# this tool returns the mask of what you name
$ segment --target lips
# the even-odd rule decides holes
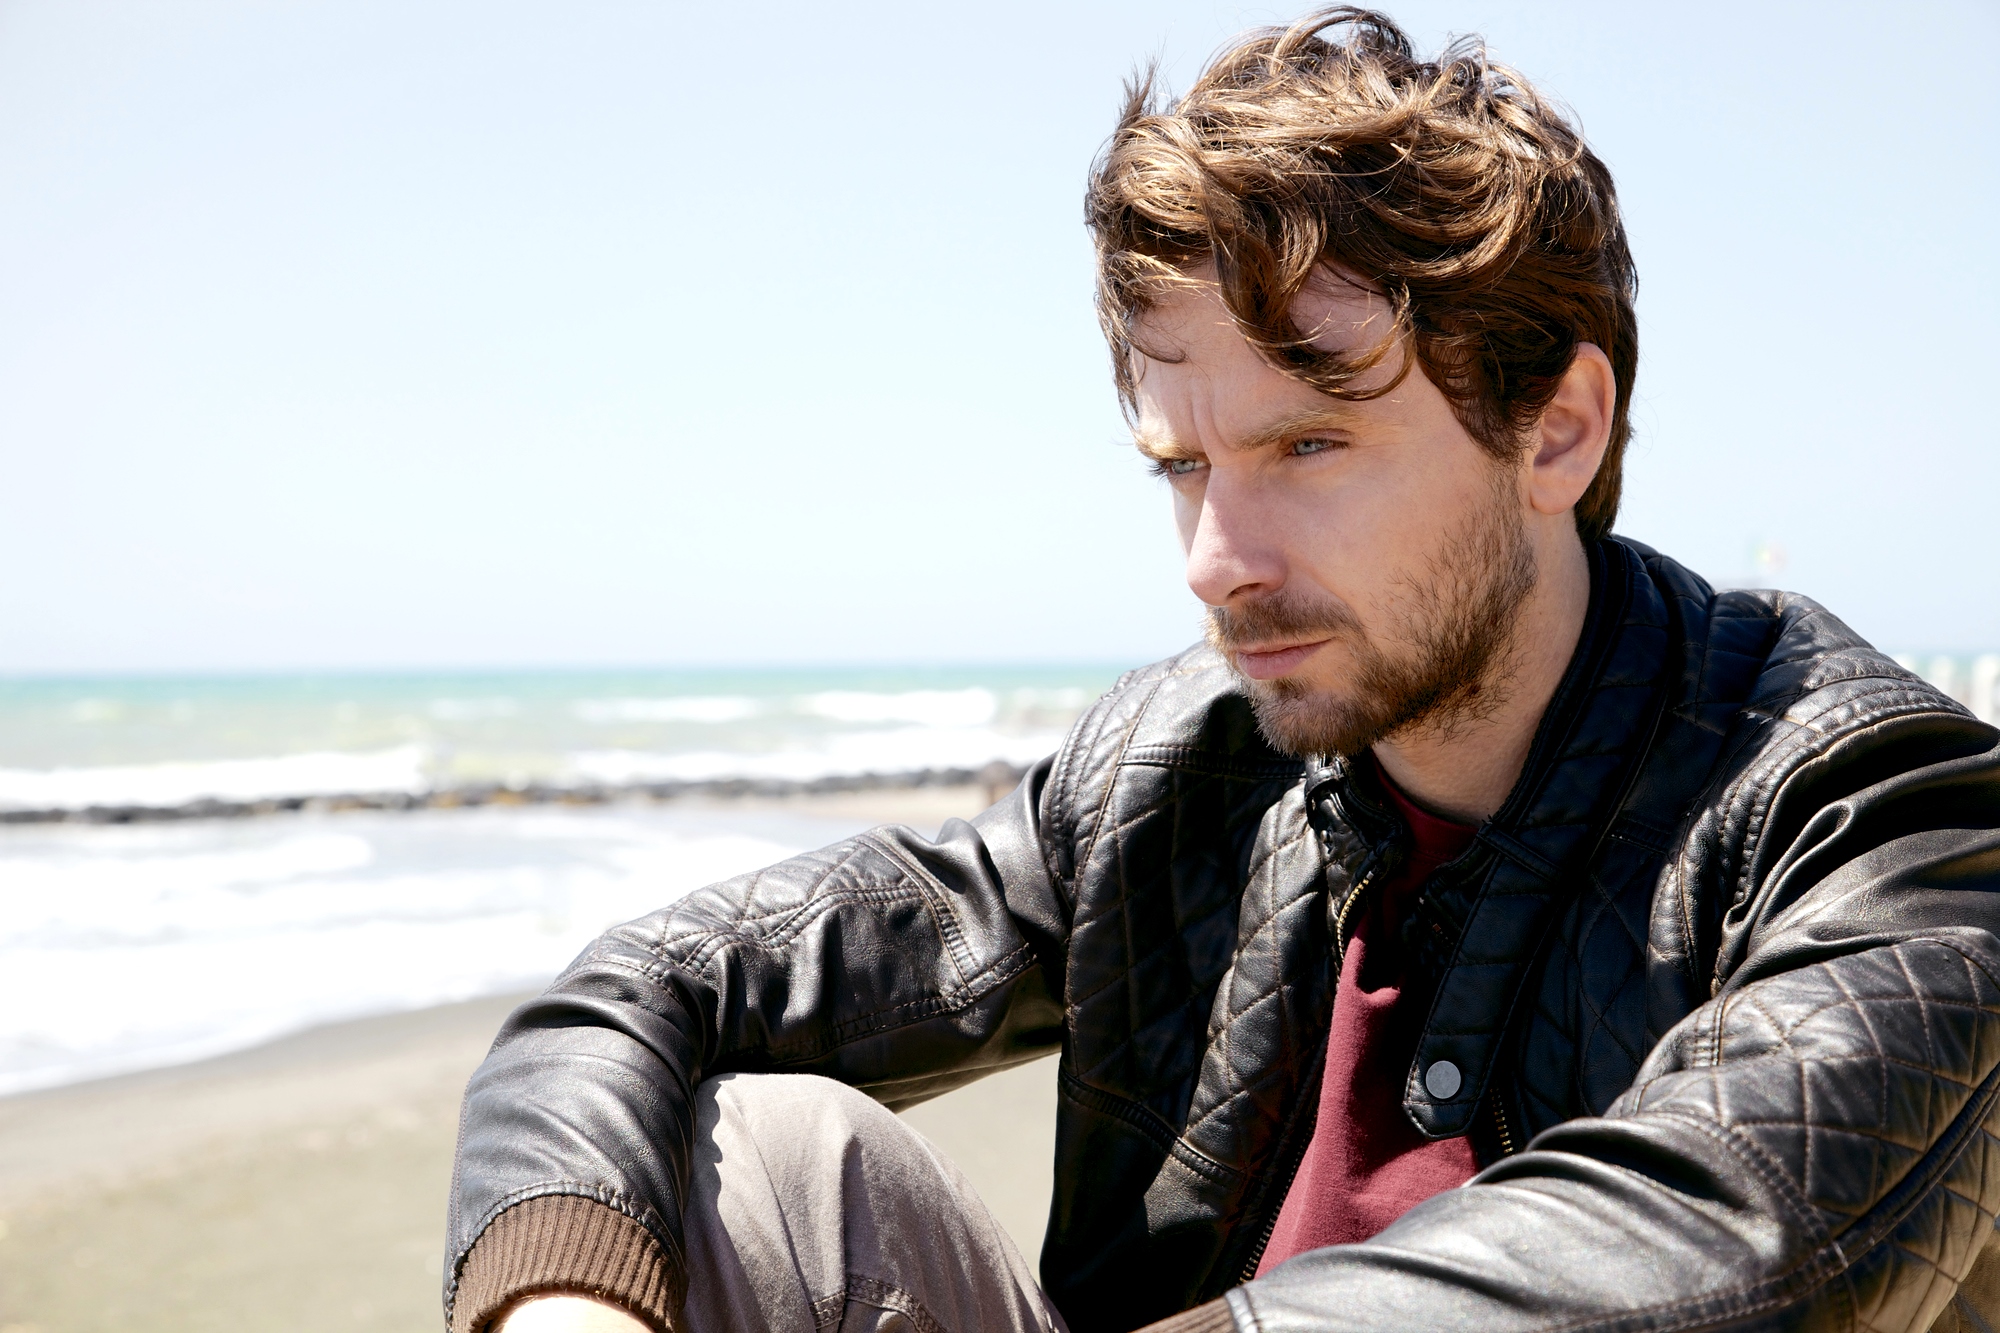
[[[1293,673],[1330,640],[1321,639],[1306,643],[1257,649],[1239,648],[1230,651],[1239,672],[1252,679],[1263,680],[1275,679]]]

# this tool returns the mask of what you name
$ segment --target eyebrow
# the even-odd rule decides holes
[[[1230,447],[1232,452],[1255,452],[1315,431],[1349,426],[1360,415],[1349,405],[1341,404],[1333,407],[1315,408],[1283,417],[1261,428]],[[1133,444],[1143,456],[1158,461],[1193,458],[1197,452],[1185,446],[1170,434],[1151,433],[1135,428],[1133,432]]]

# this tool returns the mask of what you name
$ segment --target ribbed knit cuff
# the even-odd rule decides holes
[[[1236,1324],[1226,1299],[1220,1298],[1147,1326],[1138,1333],[1236,1333]]]
[[[562,1293],[593,1297],[626,1309],[660,1333],[671,1333],[672,1276],[660,1245],[642,1225],[617,1210],[592,1199],[566,1195],[544,1195],[527,1200],[500,1213],[475,1243],[460,1273],[451,1319],[451,1333],[488,1333],[490,1321],[514,1301],[530,1295]]]

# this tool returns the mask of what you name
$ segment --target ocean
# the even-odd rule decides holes
[[[599,932],[703,885],[860,831],[861,825],[791,804],[655,799],[693,789],[766,790],[964,780],[995,764],[1015,770],[1052,751],[1074,719],[1118,674],[1111,666],[864,670],[547,672],[0,681],[0,1095],[219,1054],[315,1024],[533,988],[547,981]],[[2000,721],[2000,657],[1904,659],[1983,715]]]
[[[960,779],[996,764],[1018,769],[1051,751],[1079,712],[1117,676],[1115,667],[970,667],[908,670],[547,672],[0,681],[0,1095],[205,1057],[324,1022],[530,988],[545,982],[599,932],[700,886],[859,831],[859,824],[784,808],[651,799],[653,793],[713,787],[763,789]],[[216,811],[270,811],[241,817],[184,817]]]

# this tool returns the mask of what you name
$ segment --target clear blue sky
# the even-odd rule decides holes
[[[0,0],[0,671],[897,660],[1150,659],[1196,632],[1161,491],[1123,444],[1091,310],[1080,188],[1132,63],[1156,52],[1179,83],[1229,34],[1297,11],[1216,3],[1022,3],[1004,7],[391,0]],[[1726,580],[1751,573],[1760,541],[1785,548],[1782,583],[1820,598],[1888,649],[2000,648],[2000,447],[1993,409],[2000,118],[1989,75],[2000,13],[1988,0],[1901,6],[1422,2],[1390,7],[1428,47],[1468,30],[1571,106],[1619,179],[1642,278],[1643,359],[1622,529]]]

